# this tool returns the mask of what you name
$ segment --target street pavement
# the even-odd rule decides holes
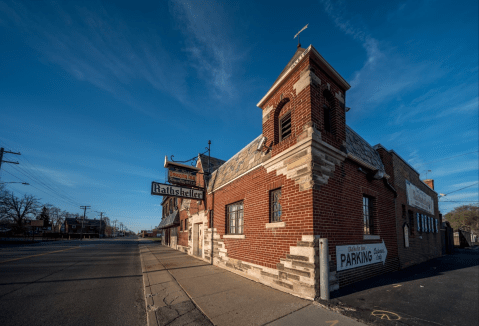
[[[346,315],[372,325],[382,325],[473,326],[479,326],[479,246],[473,249],[456,249],[453,255],[444,256],[392,273],[387,274],[350,285],[332,293],[330,302],[319,302]]]
[[[287,325],[352,326],[365,325],[352,319],[326,309],[314,302],[285,293],[248,279],[171,248],[144,240],[140,246],[143,276],[145,288],[148,326],[165,325],[242,325]]]
[[[113,239],[82,240],[44,243],[40,245],[0,245],[0,326],[15,325],[146,325],[145,305],[138,242],[137,238],[119,240]]]

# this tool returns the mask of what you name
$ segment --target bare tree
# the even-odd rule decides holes
[[[0,214],[10,220],[16,222],[18,229],[23,229],[25,222],[28,217],[33,217],[37,212],[39,208],[39,200],[32,195],[25,195],[21,198],[17,197],[13,192],[7,192],[2,193],[4,194],[0,198]]]
[[[66,213],[67,212],[62,212],[60,208],[53,206],[49,209],[50,214],[50,218],[52,225],[52,229],[56,231],[54,232],[59,232],[60,230],[60,226],[63,224],[64,220],[64,213]]]

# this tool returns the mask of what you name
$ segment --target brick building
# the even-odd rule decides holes
[[[84,219],[83,222],[81,218],[66,218],[61,229],[63,230],[62,233],[73,234],[83,234],[83,236],[97,236],[97,237],[101,234],[103,235],[105,231],[105,223],[99,220],[93,219]],[[82,225],[83,227],[83,233],[82,230]]]
[[[162,204],[164,215],[159,227],[164,232],[163,243],[270,286],[306,298],[313,299],[319,294],[319,277],[318,238],[327,238],[329,242],[330,266],[330,289],[334,290],[348,284],[399,268],[400,262],[395,205],[399,194],[391,182],[394,178],[394,169],[387,170],[379,153],[346,124],[345,92],[351,87],[326,61],[312,45],[305,49],[300,47],[258,105],[262,110],[262,133],[227,162],[211,157],[209,166],[205,155],[199,155],[196,167],[196,185],[206,189],[205,200],[196,200],[164,197]],[[176,163],[165,161],[165,168]]]
[[[419,177],[419,173],[412,167],[398,154],[393,150],[388,150],[380,144],[373,146],[379,153],[384,163],[387,173],[391,176],[390,182],[398,192],[398,196],[396,202],[396,226],[399,256],[400,262],[400,268],[405,268],[412,265],[420,263],[433,258],[441,256],[442,252],[441,234],[440,233],[442,223],[438,206],[438,198],[437,194],[434,190],[434,181],[430,179],[422,181]]]

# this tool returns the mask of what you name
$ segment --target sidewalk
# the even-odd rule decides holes
[[[339,325],[350,326],[365,325],[352,319],[320,307],[317,303],[299,298],[255,282],[168,247],[146,242],[140,244],[140,249],[147,310],[148,326],[165,325],[307,325]]]

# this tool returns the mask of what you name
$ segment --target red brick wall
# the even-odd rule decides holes
[[[262,107],[263,110],[271,105],[275,108],[269,113],[269,119],[263,123],[263,136],[268,138],[268,145],[273,144],[272,155],[273,156],[296,144],[298,135],[303,131],[303,126],[309,122],[312,121],[317,129],[322,132],[322,138],[328,143],[338,148],[341,147],[345,138],[345,116],[344,105],[334,96],[338,92],[345,96],[345,90],[336,84],[333,80],[320,66],[311,52],[310,52],[302,62],[295,67],[293,72],[273,94],[269,98]],[[289,110],[292,114],[292,129],[291,136],[278,144],[279,135],[278,120]],[[328,84],[333,99],[332,114],[331,118],[333,131],[329,132],[325,131],[323,115],[323,104],[329,103],[323,95],[324,91],[328,89]],[[306,70],[310,70],[321,80],[321,84],[309,85],[297,95],[293,85],[298,82]]]
[[[403,268],[441,256],[442,250],[441,237],[441,233],[423,232],[425,231],[417,232],[417,224],[416,213],[424,214],[432,217],[438,220],[438,228],[440,229],[441,220],[439,218],[437,194],[426,185],[421,182],[417,173],[400,159],[395,153],[391,154],[394,170],[394,186],[398,193],[396,209],[397,223],[397,237],[400,261],[400,267]],[[408,205],[406,190],[406,179],[428,195],[432,197],[434,201],[434,215],[415,207]],[[403,226],[406,221],[409,225],[408,211],[410,210],[414,213],[414,220],[412,228],[413,234],[409,234],[409,248],[404,247],[404,239]],[[406,210],[406,219],[402,215],[402,205],[404,205]]]
[[[267,137],[268,141],[268,146],[273,144],[272,157],[297,143],[297,136],[303,131],[302,126],[311,120],[310,105],[310,86],[308,86],[298,95],[293,86],[300,78],[300,72],[309,66],[309,56],[294,68],[294,70],[282,84],[270,97],[262,107],[263,110],[271,105],[275,108],[269,114],[269,118],[263,125],[263,136]],[[279,134],[279,130],[277,127],[278,121],[275,117],[279,118],[290,109],[291,113],[291,126],[292,124],[291,135],[286,139],[278,144]],[[286,103],[287,109],[281,110]]]
[[[317,86],[311,87],[311,120],[322,134],[322,139],[329,144],[339,149],[342,145],[346,138],[345,131],[345,106],[334,96],[338,91],[345,96],[345,90],[340,88],[320,66],[316,59],[310,61],[311,69],[321,81],[321,86]],[[332,128],[332,132],[325,131],[324,114],[324,104],[330,105],[324,95],[324,91],[328,89],[327,84],[329,84],[329,91],[332,96],[331,118]]]
[[[224,235],[226,230],[226,205],[243,200],[244,218],[244,229],[245,239],[224,239],[228,257],[252,263],[271,268],[276,268],[277,263],[288,254],[291,246],[296,246],[302,235],[312,234],[312,191],[299,192],[299,186],[295,185],[293,181],[287,179],[282,175],[277,177],[275,172],[267,174],[265,168],[259,168],[215,192],[214,205],[214,225],[219,235]],[[281,203],[283,212],[282,220],[287,225],[283,228],[266,229],[265,225],[270,222],[269,211],[269,191],[279,187],[282,189]]]
[[[374,276],[385,272],[397,269],[398,252],[395,228],[394,205],[394,193],[384,185],[383,180],[368,179],[365,173],[358,171],[359,166],[347,158],[340,166],[336,166],[333,177],[328,180],[328,184],[323,186],[318,190],[314,190],[314,233],[328,239],[329,247],[329,252],[331,256],[331,267],[336,268],[336,246],[384,242],[388,251],[385,266],[377,264],[338,272],[340,285],[341,286]],[[373,218],[374,234],[381,236],[379,240],[363,240],[363,195],[374,197],[373,208]]]

